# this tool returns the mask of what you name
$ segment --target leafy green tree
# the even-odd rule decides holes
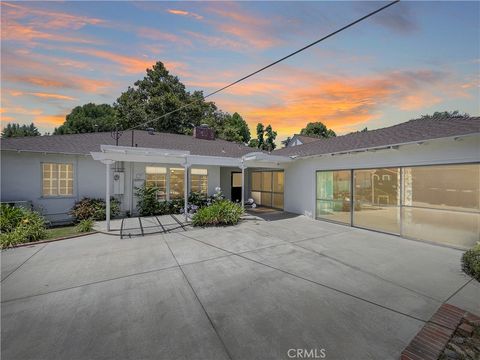
[[[231,125],[235,127],[241,135],[243,144],[244,143],[248,143],[251,137],[250,131],[248,125],[241,115],[236,112],[232,115],[231,124]]]
[[[4,128],[2,131],[1,137],[4,138],[16,137],[33,136],[37,136],[41,135],[37,127],[32,123],[29,125],[21,125],[17,123],[8,123]]]
[[[262,149],[269,151],[269,152],[274,150],[276,147],[275,141],[277,134],[277,132],[273,131],[272,127],[273,126],[269,125],[265,128],[266,139],[265,141],[264,148]]]
[[[273,129],[271,125],[267,125],[266,129],[262,123],[258,123],[256,128],[257,134],[257,139],[251,139],[249,143],[249,147],[257,148],[263,150],[270,151],[274,150],[276,146],[275,141],[277,134]]]
[[[300,134],[303,135],[314,137],[323,138],[327,138],[334,137],[337,135],[336,134],[332,129],[328,129],[323,123],[319,122],[309,122],[306,127],[301,130]]]
[[[258,123],[256,128],[257,136],[257,146],[259,149],[263,149],[265,144],[264,135],[265,129],[264,131],[264,126],[262,123]]]
[[[98,105],[93,103],[89,103],[84,105],[75,107],[66,117],[66,121],[59,127],[54,129],[54,134],[90,133],[98,131],[110,131],[115,129],[115,125],[117,121],[116,111],[111,105],[103,104]]]
[[[259,148],[258,143],[258,139],[254,138],[253,140],[252,138],[248,144],[249,147],[255,148]]]
[[[201,91],[190,92],[186,91],[185,86],[179,80],[177,76],[171,75],[162,62],[157,62],[151,69],[147,69],[147,74],[143,79],[135,82],[133,87],[129,87],[117,100],[114,106],[118,113],[119,120],[123,129],[125,129],[150,121],[147,126],[152,127],[158,131],[176,133],[191,133],[192,128],[212,118],[217,109],[213,102],[206,102]],[[156,120],[160,116],[167,114],[182,107],[182,109],[160,119]]]

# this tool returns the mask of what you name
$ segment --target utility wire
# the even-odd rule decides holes
[[[319,43],[357,24],[399,2],[401,0],[395,0],[380,8],[354,21],[331,33],[289,54],[257,70],[227,85],[204,96],[203,99],[210,97],[255,75],[287,59]],[[135,129],[142,126],[146,125],[151,122],[158,120],[181,110],[191,105],[200,100],[201,99],[194,100],[178,108],[167,113],[126,130],[126,131]]]

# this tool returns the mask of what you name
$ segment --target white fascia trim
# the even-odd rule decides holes
[[[387,150],[391,149],[398,150],[400,146],[411,145],[425,145],[433,141],[450,140],[458,141],[466,137],[480,136],[480,133],[469,133],[471,134],[459,135],[451,136],[447,137],[430,139],[399,143],[389,145],[385,145],[373,147],[362,148],[349,150],[345,150],[337,152],[329,153],[317,154],[305,156],[298,155],[294,155],[288,156],[292,159],[299,160],[308,159],[312,158],[325,156],[344,155],[353,154],[362,152],[382,150]]]
[[[253,153],[248,153],[241,158],[244,162],[255,161],[259,161],[259,162],[263,161],[272,163],[276,163],[289,162],[293,160],[288,156],[274,155],[261,152],[251,152]]]
[[[153,148],[135,147],[121,146],[105,145],[101,145],[101,151],[105,153],[112,152],[118,153],[143,155],[152,156],[158,155],[167,156],[186,156],[190,154],[190,152],[181,150],[161,149]]]

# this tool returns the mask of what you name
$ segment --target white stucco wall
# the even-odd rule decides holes
[[[1,156],[1,201],[31,201],[35,207],[51,220],[58,220],[68,218],[68,213],[76,201],[84,197],[92,197],[105,198],[105,166],[88,156],[82,155],[68,155],[2,151]],[[60,163],[73,163],[74,178],[73,195],[58,197],[42,197],[42,170],[40,165],[45,162]]]
[[[49,219],[53,221],[63,221],[69,218],[68,213],[76,201],[84,197],[100,198],[104,199],[106,194],[105,187],[106,165],[94,160],[88,155],[70,155],[1,151],[1,201],[31,201],[36,209],[40,211]],[[52,197],[42,197],[42,177],[41,166],[42,162],[65,163],[72,163],[74,171],[74,187],[72,196]],[[134,188],[142,185],[145,178],[145,167],[150,165],[155,166],[168,166],[160,164],[118,162],[111,166],[111,177],[110,189],[113,197],[113,173],[117,167],[125,172],[125,190],[123,195],[114,195],[121,201],[121,210],[135,213],[136,205],[136,200],[133,196]],[[210,196],[215,193],[215,188],[221,185],[219,166],[194,166],[198,168],[206,168],[208,172],[208,192]],[[170,165],[170,167],[181,167]]]
[[[285,192],[284,196],[285,210],[293,213],[302,214],[311,217],[315,217],[315,204],[316,178],[315,171],[320,170],[328,170],[351,169],[419,165],[480,162],[480,136],[471,136],[458,141],[451,139],[430,141],[420,145],[408,145],[402,146],[397,150],[392,149],[333,156],[329,155],[304,159],[299,159],[286,165],[285,170]]]

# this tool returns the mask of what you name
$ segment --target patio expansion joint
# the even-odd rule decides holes
[[[471,282],[475,279],[473,278],[471,278],[467,281],[460,287],[451,295],[444,301],[443,302],[443,303],[447,303],[449,301],[456,295]]]
[[[185,263],[181,265],[175,265],[167,267],[156,269],[150,270],[143,272],[135,273],[117,277],[92,282],[78,285],[71,287],[54,290],[48,292],[36,294],[31,295],[12,299],[1,301],[0,303],[6,303],[30,298],[38,296],[46,295],[58,292],[71,290],[77,288],[93,285],[106,282],[113,281],[125,278],[137,276],[167,270],[176,268],[181,266],[190,265],[206,262],[217,259],[222,258],[230,257],[235,254],[229,254],[227,255],[223,255],[207,259]]]
[[[388,279],[384,278],[381,276],[363,269],[359,267],[351,265],[336,258],[326,254],[304,247],[300,245],[296,242],[297,243],[291,244],[305,250],[326,258],[342,265],[376,278],[383,281],[411,292],[442,304],[442,300],[433,297],[418,291],[397,283]],[[302,240],[305,241],[307,240]]]
[[[351,265],[333,257],[302,246],[297,244],[306,241],[321,239],[331,236],[352,231],[351,229],[348,230],[339,232],[339,233],[331,233],[313,237],[291,242],[285,240],[279,239],[286,244],[289,244],[293,246],[296,246],[304,250],[327,258],[342,265],[376,278],[409,291],[421,296],[437,302],[442,304],[442,300],[437,299],[430,296],[396,283],[390,280],[384,278],[376,274],[367,271],[361,268]],[[278,244],[270,246],[256,249],[243,252],[236,254],[241,254],[264,249],[281,245],[285,244]],[[259,234],[264,235],[261,231],[253,230]]]
[[[242,254],[247,252],[239,253],[235,253],[226,249],[221,248],[217,246],[213,245],[207,243],[189,236],[183,233],[178,233],[181,235],[193,240],[197,241],[205,245],[211,246],[220,250],[228,252],[245,260],[259,264],[264,266],[281,272],[291,276],[305,281],[331,290],[356,299],[381,308],[412,319],[423,323],[427,323],[428,319],[424,319],[396,310],[375,302],[347,292],[322,283],[312,280],[290,272],[256,260],[251,259],[242,255]],[[285,243],[291,244],[290,243],[285,241]],[[286,245],[284,244],[276,244],[279,245]],[[251,250],[250,252],[255,250]]]
[[[39,252],[43,249],[49,244],[47,243],[42,246],[35,252],[24,261],[17,267],[12,271],[4,278],[0,280],[0,283],[7,279],[7,278],[15,272],[27,262]]]
[[[179,265],[175,265],[171,266],[142,272],[131,274],[116,277],[108,279],[99,280],[70,287],[54,290],[48,292],[35,294],[7,300],[1,301],[2,304],[17,301],[50,294],[79,288],[103,283],[122,279],[152,273],[177,268]]]
[[[233,358],[225,343],[215,325],[212,319],[208,313],[191,283],[184,271],[182,267],[179,263],[175,255],[171,249],[167,241],[165,240],[166,245],[174,258],[188,285],[192,291],[196,299],[201,307],[211,326],[216,335],[223,347],[228,358],[232,360]],[[214,259],[209,259],[205,261],[213,260]],[[223,257],[228,257],[226,256],[220,256]]]

